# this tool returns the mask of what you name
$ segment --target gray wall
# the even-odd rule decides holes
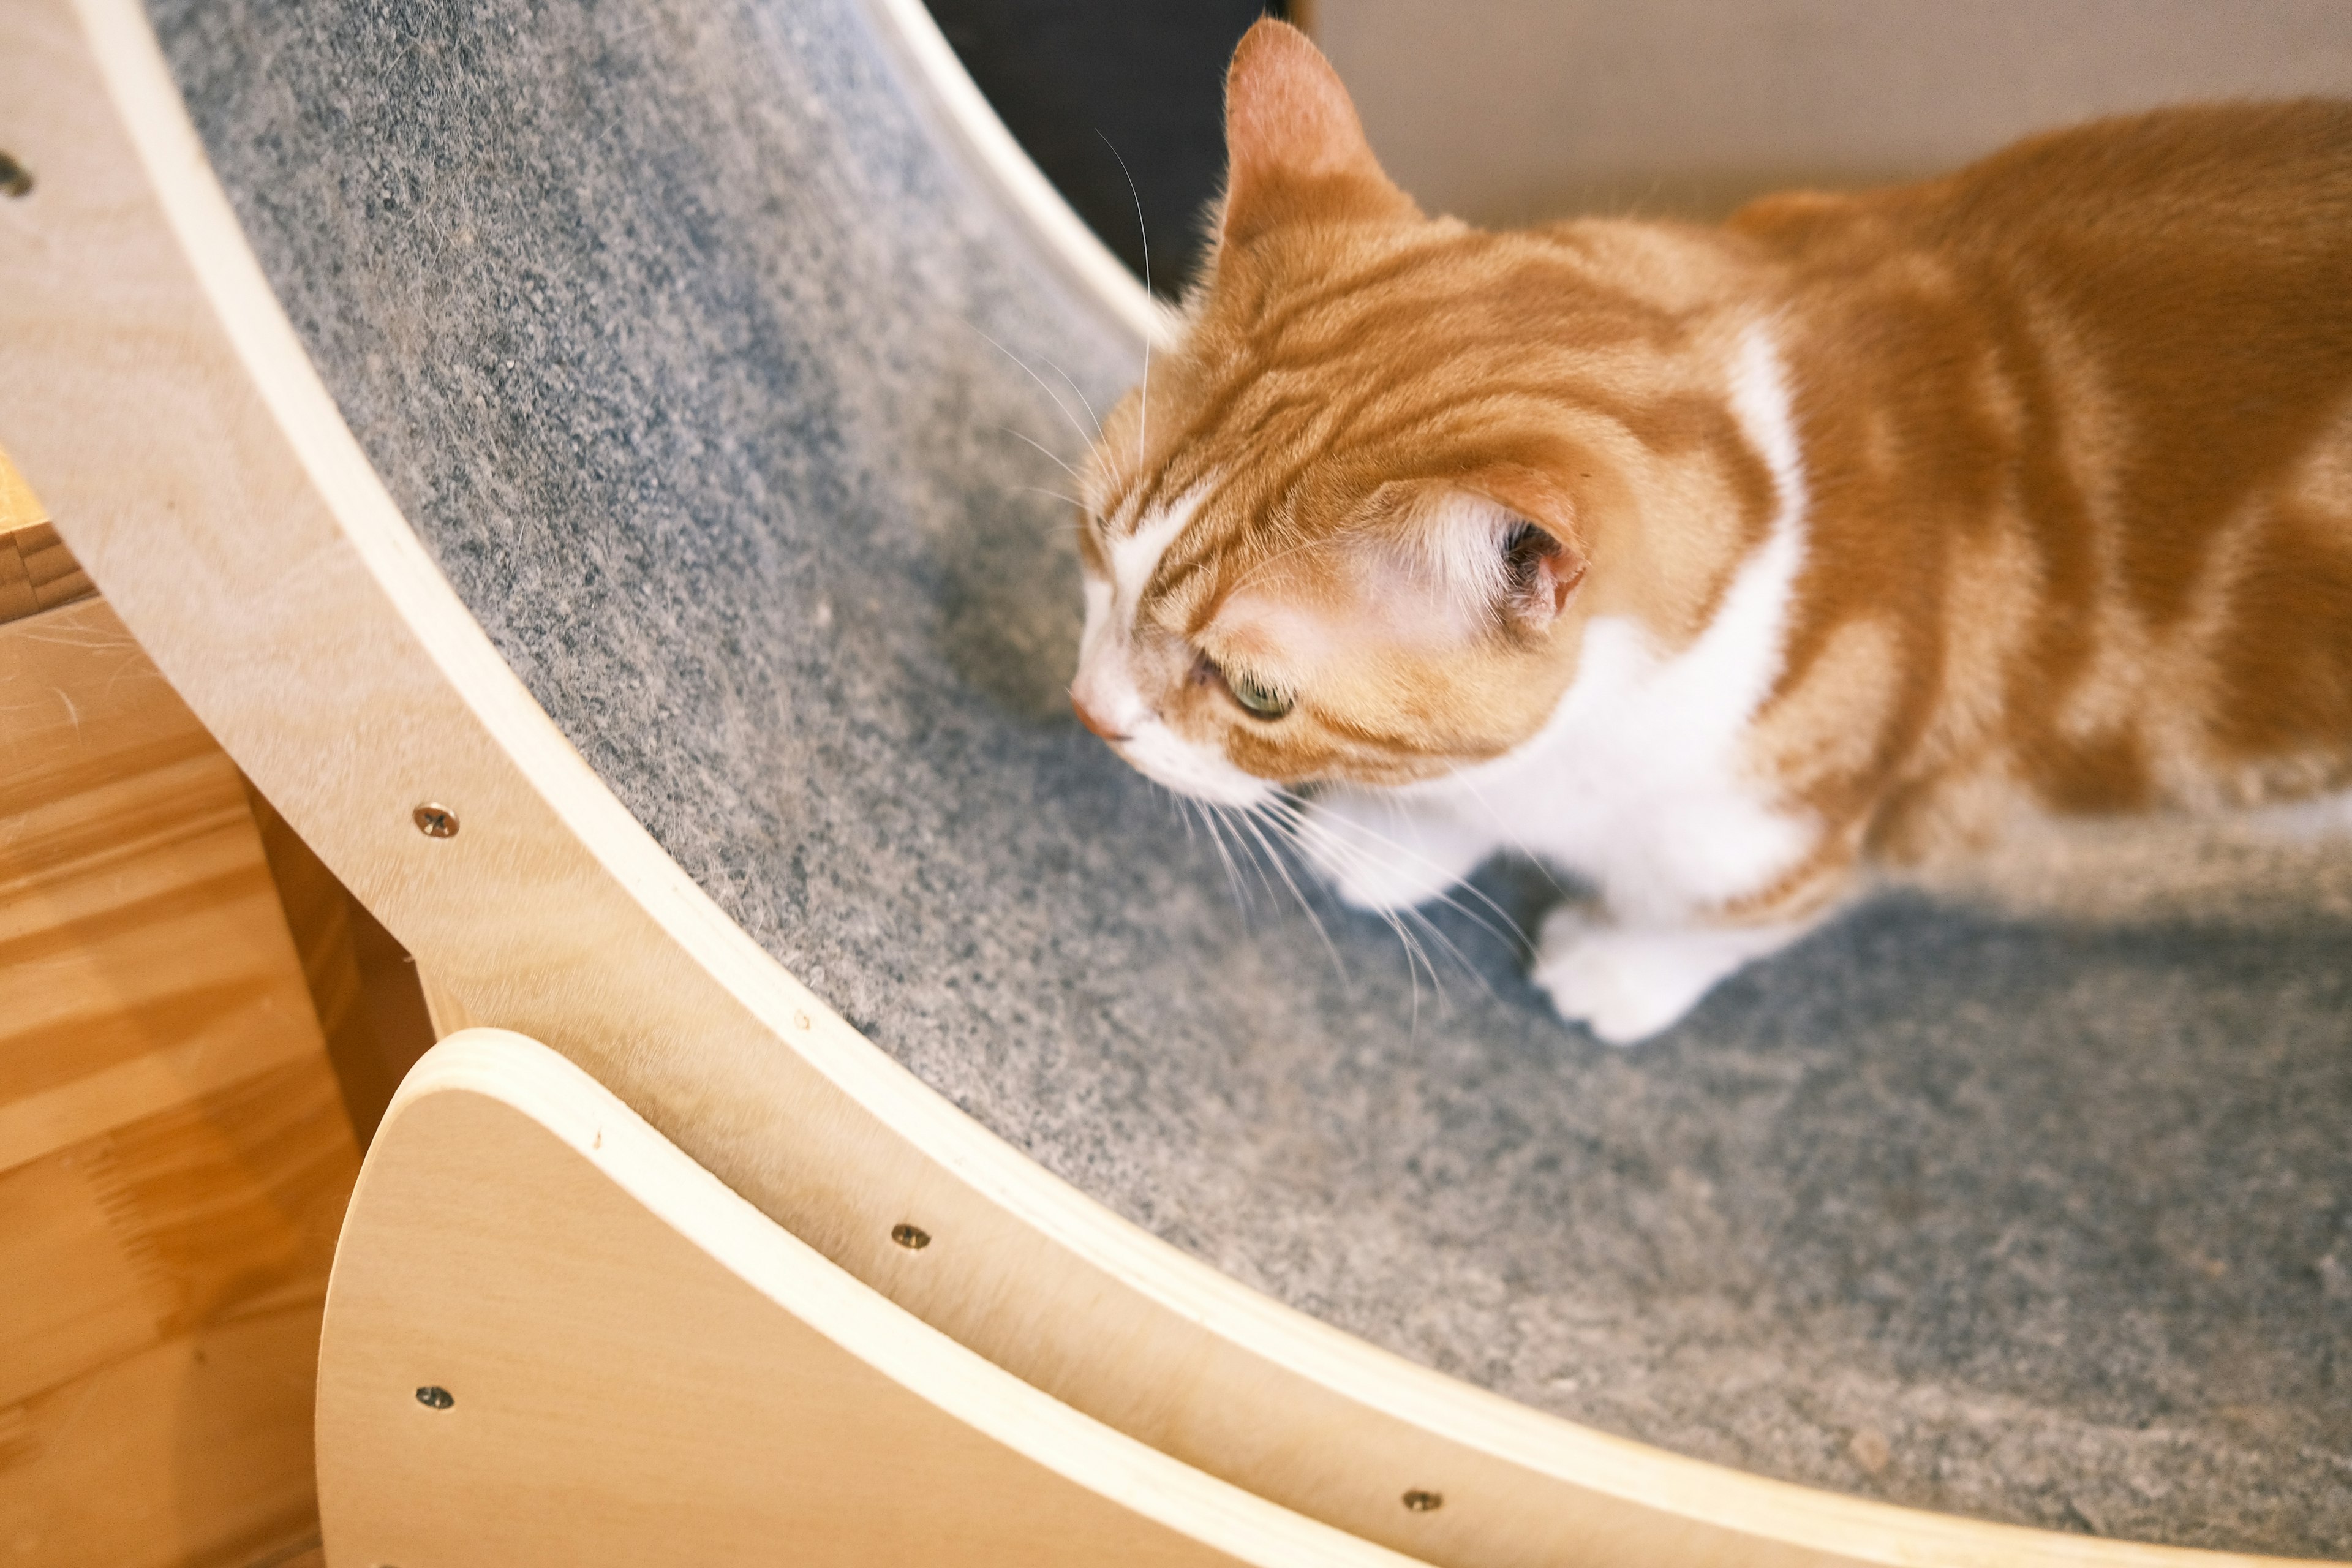
[[[1402,183],[1430,208],[1497,225],[1593,209],[1714,216],[1752,195],[1790,184],[1864,184],[1948,168],[2027,132],[2103,113],[2197,99],[2352,94],[2352,6],[2342,0],[1980,0],[1933,5],[1888,0],[1320,0],[1318,36],[1356,94],[1375,147]]]

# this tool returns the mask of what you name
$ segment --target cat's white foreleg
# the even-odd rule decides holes
[[[1606,923],[1577,906],[1561,906],[1548,915],[1541,928],[1532,975],[1564,1019],[1584,1024],[1596,1037],[1612,1046],[1631,1046],[1662,1032],[1681,1019],[1717,983],[1749,962],[1786,947],[1812,929],[1819,918],[1748,925],[1659,927],[1628,927]]]
[[[1499,846],[1494,835],[1477,831],[1448,815],[1382,794],[1332,786],[1304,807],[1300,821],[1299,846],[1344,901],[1360,909],[1386,912],[1433,900],[1457,884]]]

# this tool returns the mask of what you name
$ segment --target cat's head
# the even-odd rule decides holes
[[[1072,698],[1081,719],[1142,772],[1187,795],[1235,805],[1310,780],[1401,784],[1507,752],[1541,727],[1573,677],[1585,620],[1612,607],[1666,623],[1694,620],[1705,584],[1658,584],[1659,511],[1702,519],[1685,531],[1743,530],[1767,481],[1689,347],[1689,300],[1707,292],[1689,258],[1643,230],[1496,235],[1423,215],[1380,169],[1339,79],[1303,33],[1266,20],[1237,49],[1227,85],[1229,176],[1206,277],[1187,302],[1181,340],[1111,414],[1086,468],[1081,548],[1087,617]]]

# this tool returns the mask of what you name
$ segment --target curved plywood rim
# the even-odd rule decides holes
[[[509,1107],[553,1136],[696,1249],[840,1349],[980,1434],[1120,1507],[1246,1563],[1275,1568],[1402,1568],[1413,1560],[1339,1531],[1180,1463],[1043,1394],[908,1314],[816,1253],[705,1170],[580,1068],[538,1041],[510,1031],[477,1026],[446,1037],[415,1064],[389,1105],[382,1126],[394,1134],[404,1111],[435,1097],[469,1094]],[[369,1176],[363,1168],[344,1228],[360,1214]],[[335,1297],[331,1284],[328,1333],[334,1331]]]
[[[1174,313],[1153,298],[1076,213],[1017,142],[992,110],[921,0],[867,0],[877,25],[919,79],[955,137],[1006,205],[1019,214],[1047,253],[1129,331],[1156,348],[1171,344],[1176,333]]]
[[[1607,1552],[1670,1551],[1677,1561],[1982,1564],[2188,1564],[2262,1560],[2097,1540],[1942,1516],[1789,1485],[1654,1449],[1546,1415],[1394,1356],[1253,1291],[1103,1207],[994,1136],[836,1017],[689,880],[567,742],[495,649],[423,548],[347,426],[268,284],[203,151],[138,0],[74,0],[94,63],[218,331],[332,529],[299,581],[340,618],[389,626],[423,714],[397,743],[497,782],[479,786],[546,826],[577,887],[625,905],[667,949],[644,963],[677,978],[682,1014],[755,1021],[761,1047],[814,1073],[863,1123],[837,1135],[971,1190],[999,1222],[1110,1282],[1103,1299],[1024,1304],[1028,1318],[1066,1314],[1037,1371],[1003,1353],[991,1358],[1045,1386],[1048,1363],[1099,1331],[1100,1356],[1118,1357],[1119,1312],[1178,1324],[1203,1359],[1236,1353],[1267,1388],[1320,1390],[1335,1404],[1413,1430],[1453,1452],[1520,1522],[1486,1538],[1473,1517],[1438,1516],[1451,1532],[1432,1556],[1468,1562],[1559,1561],[1559,1539],[1603,1539],[1577,1521],[1607,1515]],[[469,876],[517,875],[495,860],[415,862],[414,844],[384,847],[380,811],[362,823],[352,804],[378,784],[362,767],[321,784],[257,753],[272,715],[242,720],[224,692],[255,654],[202,615],[182,609],[166,506],[142,541],[71,536],[143,640],[265,791],[335,803],[288,814],[437,973],[460,975],[490,960],[424,914]],[[299,648],[268,668],[320,704],[367,691],[362,672],[302,668]],[[662,1047],[623,1038],[595,1044],[623,1071]],[[583,1032],[610,1002],[591,994],[576,1004]],[[1128,1386],[1100,1402],[1121,1412],[1150,1403]],[[1249,1488],[1307,1514],[1274,1479]],[[1154,1373],[1097,1365],[1107,1385]],[[71,443],[24,454],[38,486],[42,462]],[[1368,1529],[1324,1509],[1321,1516],[1354,1535]],[[593,1055],[586,1043],[541,1030],[552,1043]],[[1542,1542],[1528,1521],[1555,1521]]]

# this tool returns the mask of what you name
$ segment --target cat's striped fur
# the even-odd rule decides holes
[[[1547,924],[1536,971],[1565,1015],[1624,1041],[1669,1025],[1725,972],[1801,933],[1848,890],[1859,864],[1965,856],[2028,816],[2223,807],[2340,791],[2352,784],[2352,104],[2181,109],[2034,139],[1948,178],[1885,192],[1770,197],[1718,227],[1602,220],[1496,234],[1424,216],[1380,173],[1339,80],[1302,34],[1268,21],[1244,40],[1227,88],[1231,175],[1211,273],[1190,302],[1182,342],[1110,416],[1087,475],[1088,627],[1073,700],[1138,767],[1180,789],[1246,810],[1286,785],[1323,786],[1297,831],[1349,899],[1381,908],[1429,898],[1497,847],[1535,854],[1599,883],[1607,911],[1564,911]]]

